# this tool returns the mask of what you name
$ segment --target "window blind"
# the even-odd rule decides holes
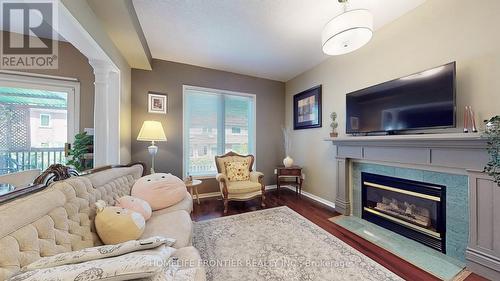
[[[203,89],[192,87],[184,87],[184,94],[183,126],[184,156],[184,175],[201,176],[210,176],[215,175],[217,171],[214,159],[216,155],[221,155],[231,151],[244,155],[251,154],[255,155],[254,147],[255,141],[255,96],[212,89]]]

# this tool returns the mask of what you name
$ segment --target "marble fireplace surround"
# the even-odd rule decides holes
[[[468,203],[469,215],[468,243],[466,253],[466,262],[468,268],[490,278],[500,276],[500,238],[495,237],[500,229],[500,215],[494,214],[499,210],[495,206],[500,198],[499,190],[489,177],[482,173],[483,168],[488,160],[486,149],[486,140],[475,134],[453,133],[449,134],[424,134],[414,135],[341,137],[326,139],[336,145],[337,173],[335,209],[345,215],[350,215],[353,208],[353,192],[352,187],[353,163],[363,162],[374,163],[390,167],[397,167],[467,176],[469,198]]]

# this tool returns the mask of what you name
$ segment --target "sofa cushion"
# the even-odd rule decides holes
[[[261,184],[257,182],[247,181],[236,181],[234,182],[228,182],[228,186],[229,192],[235,194],[239,194],[248,193],[261,190]]]
[[[175,245],[171,246],[178,249],[183,247],[190,246],[191,244],[193,225],[189,214],[184,211],[180,210],[155,216],[151,217],[146,224],[146,228],[141,238],[142,239],[147,238],[153,236],[162,236],[170,238],[176,239]]]
[[[177,257],[181,265],[185,268],[187,267],[196,268],[195,281],[206,281],[204,266],[203,268],[203,262],[197,249],[191,246],[185,247],[177,250],[171,257]]]
[[[116,200],[117,202],[116,207],[120,207],[134,211],[141,214],[143,216],[146,221],[150,218],[152,214],[152,210],[150,205],[146,201],[139,198],[127,195],[123,196]]]
[[[175,211],[182,210],[191,213],[193,209],[193,200],[189,192],[186,192],[184,198],[178,203],[174,205],[167,208],[162,209],[154,211],[153,210],[152,216],[157,216],[162,214],[169,213]]]
[[[150,174],[137,180],[134,184],[131,193],[134,196],[142,199],[148,202],[152,209],[155,210],[163,209],[174,205],[182,200],[186,191],[186,185],[181,179],[171,174],[161,173]]]
[[[114,207],[110,206],[110,207],[99,208],[94,222],[98,234],[102,242],[109,245],[122,243],[131,240],[136,240],[143,234],[146,223],[144,217],[140,214],[131,210],[118,207]]]

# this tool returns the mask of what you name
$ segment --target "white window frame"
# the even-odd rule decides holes
[[[187,173],[186,149],[187,149],[186,144],[187,129],[185,125],[185,113],[187,109],[186,96],[186,91],[199,91],[212,92],[215,94],[221,94],[237,96],[250,97],[253,99],[253,112],[252,129],[254,133],[251,142],[251,150],[253,153],[254,159],[253,169],[256,170],[256,158],[257,160],[256,145],[257,134],[256,125],[256,121],[257,111],[256,113],[257,96],[254,94],[232,91],[203,87],[187,85],[183,85],[183,99],[182,136],[183,151],[182,152],[182,162],[183,160],[182,170],[183,176],[186,177]],[[202,178],[214,178],[217,174],[208,174],[204,175],[198,175],[194,178],[204,179]],[[224,135],[226,130],[223,130]]]
[[[75,78],[71,78],[39,74],[2,70],[0,73],[0,87],[26,88],[67,93],[67,139],[68,143],[74,143],[74,136],[79,132],[80,110],[80,82]]]

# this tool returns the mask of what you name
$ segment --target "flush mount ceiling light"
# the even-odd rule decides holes
[[[373,33],[373,15],[367,9],[356,9],[347,11],[347,4],[348,0],[338,0],[338,2],[344,5],[344,12],[341,14],[335,17],[327,23],[322,32],[322,49],[325,54],[332,55],[340,55],[348,53],[358,49],[370,41]]]

